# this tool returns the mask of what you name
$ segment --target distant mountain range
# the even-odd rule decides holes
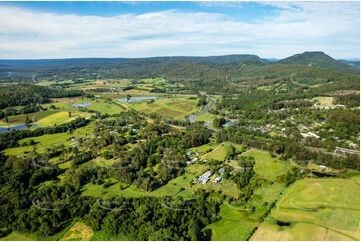
[[[244,64],[257,68],[257,66],[267,66],[268,72],[277,71],[281,69],[288,70],[286,65],[290,65],[288,69],[293,69],[296,65],[305,70],[315,69],[331,70],[332,72],[359,75],[359,61],[351,60],[337,60],[322,52],[305,52],[301,54],[297,54],[281,60],[260,58],[258,55],[245,54],[201,57],[191,56],[154,57],[144,58],[84,58],[62,59],[22,60],[0,60],[0,81],[6,81],[27,80],[37,78],[48,78],[54,76],[57,78],[75,78],[79,77],[88,78],[93,78],[100,75],[105,78],[139,78],[163,76],[176,79],[186,78],[195,80],[202,76],[205,79],[222,79],[231,69]]]
[[[342,59],[338,60],[338,61],[346,64],[356,66],[354,67],[360,68],[360,60],[347,60]]]

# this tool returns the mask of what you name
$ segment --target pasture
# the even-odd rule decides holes
[[[166,118],[181,119],[189,115],[197,110],[196,103],[197,105],[197,99],[191,99],[184,97],[177,97],[175,98],[161,98],[152,102],[148,102],[146,101],[134,103],[129,104],[129,106],[137,111],[142,112],[146,114],[157,114]]]
[[[124,111],[125,109],[119,104],[114,101],[110,101],[101,99],[96,99],[98,100],[85,100],[82,102],[87,103],[91,103],[91,106],[90,106],[85,109],[90,110],[97,111],[97,112],[109,114],[116,114]]]
[[[82,127],[76,130],[75,130],[73,134],[65,133],[48,134],[37,137],[27,138],[23,139],[19,141],[20,145],[29,142],[31,139],[35,141],[35,144],[33,145],[22,146],[14,148],[10,148],[3,150],[4,154],[9,155],[17,155],[24,154],[30,152],[34,149],[39,153],[43,153],[47,147],[52,147],[58,145],[64,144],[66,146],[70,145],[73,142],[69,140],[73,137],[79,138],[86,136],[91,133],[93,126],[89,124],[88,126]]]
[[[213,160],[224,161],[227,157],[229,153],[230,151],[231,153],[231,147],[232,145],[235,149],[240,150],[242,149],[242,145],[236,144],[229,142],[224,142],[220,144],[217,144],[219,145],[213,143],[194,148],[196,150],[198,149],[201,153],[208,152],[201,157],[201,159],[206,160]]]
[[[0,121],[0,126],[9,126],[19,124],[23,124],[26,120],[27,119],[31,120],[34,122],[35,122],[54,114],[58,112],[57,110],[48,110],[44,111],[41,111],[33,113],[16,115],[8,117],[8,122],[5,122],[5,118]]]
[[[297,181],[285,191],[283,196],[278,202],[268,218],[258,229],[251,239],[256,240],[273,240],[276,238],[288,240],[359,240],[360,216],[359,210],[360,204],[360,192],[359,181],[348,179],[334,179],[330,178],[318,179],[312,179],[310,178]],[[276,222],[282,220],[282,225]]]
[[[256,149],[252,149],[248,151],[247,151],[242,154],[244,156],[250,156],[254,157],[255,161],[255,164],[254,169],[255,173],[269,180],[274,180],[279,176],[286,174],[291,165],[289,161],[284,161],[277,158],[272,158],[268,151],[265,151]]]
[[[239,205],[226,202],[221,206],[220,213],[221,219],[214,223],[207,226],[206,228],[212,229],[212,240],[228,241],[237,240],[247,240],[252,234],[259,224],[260,220],[271,207],[273,202],[274,202],[280,197],[282,192],[286,188],[283,184],[275,182],[271,184],[267,183],[256,189],[247,204],[248,205]],[[254,206],[254,212],[250,209]]]
[[[222,218],[216,222],[206,226],[206,229],[212,229],[212,235],[211,240],[221,241],[225,241],[246,240],[251,232],[252,228],[256,227],[258,222],[254,220],[249,220],[247,217],[247,211],[245,211],[243,207],[239,206],[232,205],[227,203],[221,205],[219,216]]]
[[[205,154],[201,157],[201,159],[206,160],[217,160],[222,161],[226,159],[228,154],[231,150],[229,145],[225,143],[221,143],[214,149],[210,152]]]
[[[204,154],[211,151],[212,150],[218,146],[220,144],[214,143],[210,143],[206,144],[196,147],[191,148],[191,149],[193,152],[197,152],[203,154]]]
[[[35,123],[41,126],[50,126],[63,124],[71,121],[77,118],[78,117],[87,117],[91,115],[91,114],[86,113],[82,112],[75,112],[71,111],[70,116],[68,111],[62,111],[55,113],[41,119],[36,122]]]
[[[179,195],[188,198],[192,196],[192,191],[189,187],[190,184],[195,177],[195,175],[187,173],[183,175],[175,178],[171,180],[166,184],[160,187],[155,190],[150,192],[139,189],[134,185],[128,185],[121,182],[114,181],[114,184],[105,189],[102,185],[98,185],[89,183],[84,186],[82,196],[90,196],[108,198],[112,197],[117,195],[127,197],[133,197],[154,196],[158,197]]]
[[[11,233],[6,236],[2,238],[0,238],[1,241],[29,241],[33,239],[29,238],[22,234],[14,231],[11,232]]]

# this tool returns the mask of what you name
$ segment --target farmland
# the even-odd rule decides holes
[[[277,239],[284,240],[359,240],[359,206],[360,204],[359,183],[351,180],[337,179],[306,179],[297,182],[287,189],[282,197],[277,203],[270,215],[258,229],[251,239],[256,240],[266,240],[273,239],[275,235]],[[283,225],[278,225],[276,221],[282,221]]]
[[[137,111],[148,114],[156,114],[168,118],[181,119],[197,110],[196,104],[198,100],[190,99],[187,97],[177,97],[175,98],[161,98],[152,102],[145,102],[133,103],[129,105],[129,106]]]

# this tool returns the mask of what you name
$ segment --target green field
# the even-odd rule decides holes
[[[18,155],[23,154],[31,151],[35,148],[39,154],[40,153],[44,152],[47,147],[52,147],[52,146],[64,144],[66,146],[70,145],[73,142],[69,140],[72,137],[76,137],[78,138],[86,136],[91,133],[93,126],[89,125],[75,130],[73,134],[65,133],[47,134],[42,136],[22,139],[18,142],[21,144],[28,142],[30,139],[34,140],[36,144],[34,145],[22,146],[14,148],[10,148],[3,150],[4,154],[9,155]]]
[[[220,143],[215,149],[208,153],[202,156],[202,159],[205,160],[217,160],[222,161],[226,159],[227,158],[227,154],[231,151],[230,146],[224,143]]]
[[[137,188],[135,185],[131,185],[125,189],[121,189],[121,185],[125,187],[127,185],[120,182],[116,182],[111,186],[105,189],[102,185],[98,185],[89,183],[84,186],[82,195],[86,196],[103,197],[112,197],[117,195],[127,197],[133,197],[154,196],[158,197],[179,195],[188,198],[192,196],[192,191],[189,187],[190,184],[195,177],[194,175],[190,174],[185,174],[171,180],[166,184],[155,190],[151,192],[148,192]]]
[[[147,114],[157,114],[167,118],[181,119],[186,116],[191,114],[197,110],[196,103],[197,105],[197,99],[190,99],[186,97],[178,97],[176,98],[161,98],[152,103],[150,103],[145,101],[134,103],[127,104],[132,108],[133,108],[137,111],[146,113]]]
[[[285,187],[283,183],[275,181],[278,176],[283,175],[287,172],[290,166],[290,161],[282,161],[270,156],[269,152],[261,150],[249,150],[241,155],[248,156],[253,156],[255,159],[255,165],[254,169],[256,173],[254,179],[267,179],[261,183],[263,184],[255,189],[253,194],[248,202],[243,206],[227,204],[222,205],[220,213],[222,219],[206,227],[212,229],[212,240],[247,240],[252,234],[259,224],[261,219],[267,212],[271,208],[272,204],[280,198]],[[254,213],[248,210],[254,206]]]
[[[360,240],[359,228],[360,215],[359,211],[360,203],[360,190],[359,181],[348,179],[312,179],[308,179],[300,180],[287,189],[283,196],[278,202],[268,218],[259,228],[251,239],[258,240],[280,239],[287,240]],[[281,221],[288,224],[283,226],[277,224],[276,221]]]
[[[91,115],[92,114],[77,112],[71,112],[71,116],[70,117],[68,111],[61,111],[56,113],[55,113],[43,118],[36,122],[35,123],[41,126],[48,126],[59,125],[64,123],[69,122],[77,118],[78,117],[86,117]]]
[[[237,149],[242,149],[242,146],[240,145],[228,142],[223,142],[225,143],[222,143],[217,146],[214,146],[217,144],[213,144],[202,146],[199,149],[202,153],[210,149],[214,149],[213,150],[205,154],[201,157],[201,159],[206,160],[213,160],[224,161],[227,157],[228,154],[231,150],[231,145],[235,147]]]
[[[90,106],[85,109],[96,111],[101,113],[114,114],[116,114],[125,111],[124,108],[123,108],[115,102],[111,101],[107,101],[100,99],[96,99],[98,100],[85,100],[80,103],[91,103],[91,106]]]
[[[213,122],[213,120],[217,117],[219,116],[212,114],[211,114],[207,112],[206,112],[198,116],[197,117],[197,121],[212,122]]]
[[[28,119],[34,121],[32,122],[36,122],[49,116],[54,114],[58,112],[58,110],[48,110],[44,111],[41,111],[33,113],[16,115],[14,116],[9,116],[8,118],[8,122],[5,122],[5,118],[0,121],[0,126],[2,126],[4,127],[18,124],[22,124],[26,121],[27,117]]]
[[[33,239],[29,238],[22,234],[14,231],[12,232],[6,236],[2,238],[0,238],[0,240],[5,241],[29,241]]]
[[[204,145],[192,148],[191,149],[193,152],[197,152],[203,154],[204,154],[208,152],[210,151],[208,150],[212,150],[218,146],[220,144],[214,143],[207,143],[209,144],[204,144]]]
[[[212,240],[221,241],[244,240],[248,237],[250,232],[247,228],[251,228],[257,225],[256,221],[249,220],[247,217],[247,212],[241,207],[231,205],[227,204],[222,204],[219,215],[222,216],[220,220],[205,227],[211,229],[212,229]]]
[[[288,161],[283,161],[276,158],[272,158],[269,152],[261,150],[256,149],[252,149],[242,154],[244,156],[251,156],[255,158],[256,163],[254,167],[254,171],[259,175],[269,180],[275,180],[278,176],[286,174],[290,167],[290,162]]]

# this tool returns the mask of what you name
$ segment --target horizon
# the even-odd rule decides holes
[[[31,61],[52,60],[70,60],[75,59],[73,60],[80,59],[138,59],[159,58],[174,58],[178,57],[195,58],[219,57],[226,56],[240,56],[247,55],[256,56],[262,59],[279,61],[295,55],[303,54],[306,52],[321,52],[327,55],[336,60],[356,61],[360,61],[360,59],[358,58],[336,58],[322,51],[305,51],[301,53],[295,53],[290,55],[283,58],[268,57],[264,57],[254,54],[247,53],[245,54],[229,54],[221,55],[223,54],[217,55],[189,55],[159,56],[155,56],[133,57],[80,57],[58,58],[41,58],[37,59],[33,58],[17,59],[12,59],[0,58],[0,61]]]
[[[0,16],[8,21],[0,22],[0,33],[3,37],[0,41],[0,59],[60,59],[83,58],[137,58],[187,56],[219,56],[237,53],[251,53],[265,59],[282,59],[295,54],[307,51],[321,51],[337,59],[360,59],[360,2],[215,2],[210,2],[0,2]]]

